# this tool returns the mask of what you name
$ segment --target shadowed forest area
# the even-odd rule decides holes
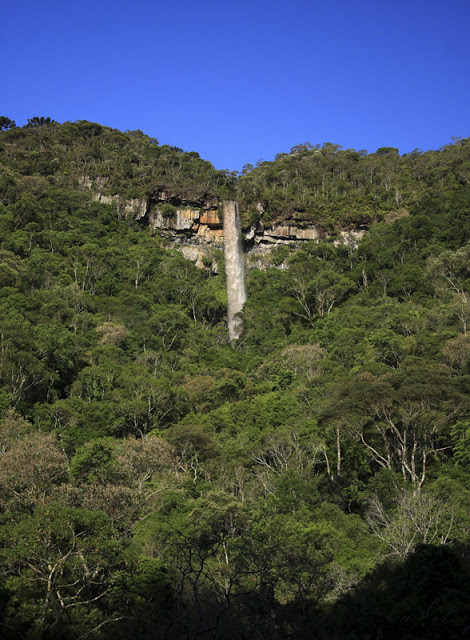
[[[457,140],[440,150],[399,155],[397,149],[383,148],[374,153],[306,144],[238,173],[217,170],[195,153],[164,145],[138,131],[122,132],[84,121],[60,124],[43,117],[32,118],[24,128],[2,116],[0,128],[0,629],[5,640],[155,639],[356,640],[468,638],[470,634],[470,139]],[[244,332],[232,349],[227,334],[224,258],[216,249],[217,272],[209,262],[199,270],[141,216],[138,221],[110,198],[107,204],[92,198],[94,193],[164,203],[170,215],[181,202],[196,208],[228,198],[239,200],[243,226],[292,222],[299,227],[318,226],[325,239],[278,245],[247,273],[247,299],[243,313]],[[341,230],[366,231],[358,246],[341,241]]]

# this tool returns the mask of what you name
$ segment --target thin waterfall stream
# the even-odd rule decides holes
[[[228,309],[227,313],[228,319],[228,330],[230,343],[238,339],[243,331],[242,321],[238,314],[242,311],[246,299],[245,278],[245,266],[238,207],[238,202],[231,200],[224,202],[223,214],[224,246],[227,286]]]

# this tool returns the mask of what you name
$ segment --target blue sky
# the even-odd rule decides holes
[[[397,146],[402,154],[417,148],[439,148],[455,137],[470,137],[470,4],[469,0],[347,1],[268,0],[228,2],[217,0],[132,1],[86,0],[79,2],[18,0],[3,16],[0,28],[0,51],[3,63],[0,90],[0,113],[24,125],[29,117],[47,115],[59,121],[89,120],[123,130],[139,129],[165,143],[196,151],[220,169],[241,170],[244,164],[267,160],[297,144],[332,142],[346,147],[374,151],[381,146]]]

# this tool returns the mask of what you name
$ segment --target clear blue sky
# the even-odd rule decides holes
[[[288,151],[295,144],[332,142],[346,147],[374,151],[381,146],[396,146],[402,154],[417,148],[438,148],[450,142],[452,136],[470,137],[470,0],[414,0],[389,2],[356,0],[261,0],[229,2],[222,0],[137,0],[19,1],[3,8],[0,35],[2,67],[0,90],[0,113],[24,125],[29,117],[45,115],[61,122],[85,119],[120,129],[139,129],[165,143],[196,151],[220,169],[240,170],[244,164],[273,159],[276,153]]]

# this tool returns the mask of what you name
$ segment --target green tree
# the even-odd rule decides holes
[[[13,129],[17,127],[15,121],[5,116],[0,116],[0,131],[5,131],[9,129]]]
[[[9,597],[3,611],[2,625],[12,637],[19,634],[24,637],[44,640],[58,634],[62,636],[69,634],[72,629],[75,635],[92,632],[121,618],[102,606],[109,590],[113,571],[123,568],[122,553],[107,519],[102,513],[68,508],[54,504],[42,507],[38,507],[33,516],[26,516],[3,527],[0,539],[0,554],[2,558],[3,576]]]

